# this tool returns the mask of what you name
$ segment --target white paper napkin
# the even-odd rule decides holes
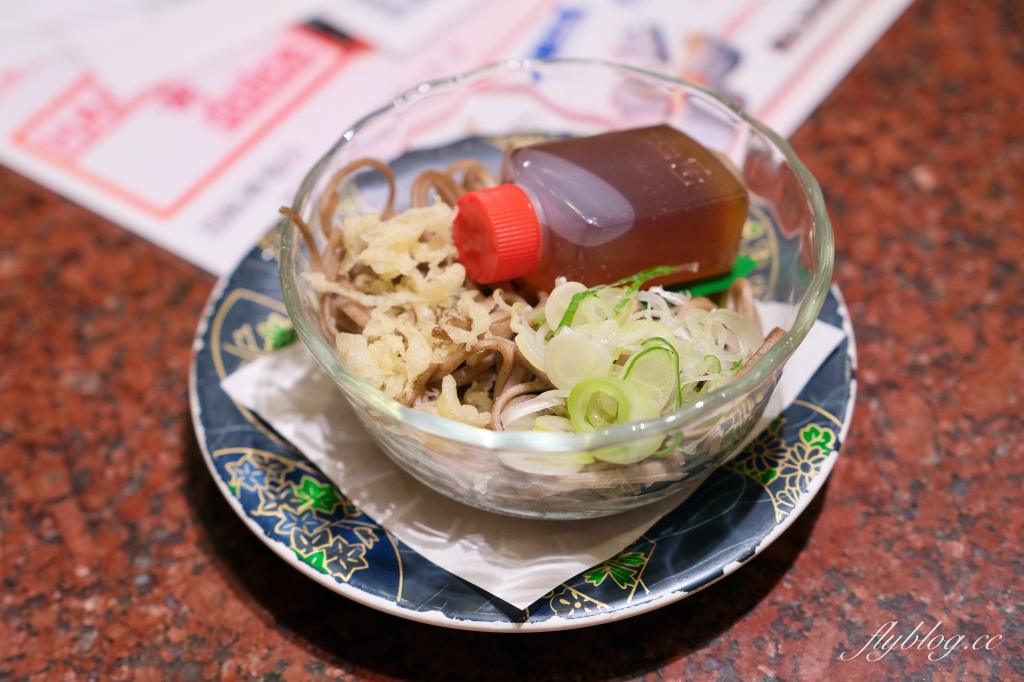
[[[224,390],[238,403],[255,412],[308,457],[339,489],[368,515],[428,560],[522,610],[564,581],[609,558],[628,546],[693,492],[689,489],[641,508],[613,516],[583,521],[538,521],[512,518],[474,509],[432,491],[398,468],[370,439],[332,379],[317,364],[303,344],[298,343],[245,365],[220,383]],[[761,421],[766,424],[790,405],[816,370],[845,336],[841,330],[818,321],[788,364]],[[766,325],[791,311],[760,309]]]

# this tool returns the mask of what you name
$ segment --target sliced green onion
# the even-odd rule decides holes
[[[544,311],[545,319],[554,322],[562,320],[566,313],[575,295],[587,291],[586,287],[582,284],[578,282],[566,282],[554,288],[551,292],[544,306]]]
[[[578,293],[573,296],[555,331],[556,333],[565,327],[570,326],[572,321],[575,316],[577,311],[585,298],[596,295],[599,289],[589,289]]]
[[[662,457],[669,454],[679,446],[685,435],[681,432],[677,432],[670,443],[651,455],[655,457]]]
[[[589,432],[602,430],[616,424],[655,418],[660,412],[646,391],[639,386],[620,379],[605,378],[587,380],[577,384],[570,394],[566,404],[571,422],[578,432]]]
[[[676,268],[672,266],[657,266],[640,272],[608,285],[603,285],[585,290],[574,294],[567,307],[557,327],[556,332],[562,328],[570,325],[584,299],[596,295],[598,291],[610,287],[627,286],[626,290],[613,311],[618,314],[640,287],[649,280],[676,272]]]
[[[664,409],[670,402],[675,409],[681,405],[679,358],[676,349],[654,336],[643,343],[648,347],[632,356],[627,364],[622,379],[644,388],[649,394],[661,413]]]
[[[597,294],[583,299],[575,316],[573,322],[576,322],[576,318],[582,315],[585,323],[596,325],[606,321],[610,321],[615,322],[615,310]]]
[[[661,276],[665,276],[676,272],[676,267],[666,265],[664,266],[656,266],[619,280],[609,285],[613,287],[627,285],[631,287],[635,284],[634,293],[645,283],[650,280]]]
[[[531,414],[563,405],[569,391],[554,390],[545,392],[536,397],[505,409],[500,418],[504,429],[510,429],[515,423]]]
[[[645,346],[654,344],[662,346],[671,350],[675,355],[678,360],[678,351],[673,343],[669,339],[664,336],[651,336],[643,341],[640,345]],[[662,329],[666,329],[663,326]],[[669,336],[672,336],[670,332]]]
[[[671,330],[657,322],[642,318],[620,325],[611,321],[586,329],[592,336],[611,348],[621,348],[626,352],[631,353],[637,350],[635,346],[643,343],[646,339],[659,337],[671,344],[675,336]],[[578,330],[583,331],[585,327],[579,327]]]
[[[570,394],[567,404],[570,420],[578,432],[591,432],[604,429],[614,424],[650,419],[658,416],[658,411],[647,392],[640,387],[620,379],[595,379],[580,383]],[[658,450],[663,438],[659,436],[637,438],[625,444],[598,449],[592,453],[596,459],[617,464],[630,464],[643,460]]]
[[[709,314],[707,319],[711,324],[719,323],[736,336],[736,340],[741,344],[740,355],[751,354],[761,346],[764,339],[759,329],[752,323],[736,311],[725,308],[720,308]]]
[[[499,459],[508,466],[521,472],[540,475],[565,475],[579,472],[585,465],[594,462],[594,456],[587,452],[569,453],[516,453],[502,453],[498,455]]]
[[[626,290],[615,309],[616,313],[620,312],[632,298],[644,283],[655,278],[672,274],[676,272],[676,268],[672,266],[658,266],[643,271],[612,285],[615,286],[629,284]]]
[[[736,372],[762,343],[760,331],[736,311],[691,309],[669,329],[663,316],[634,315],[630,301],[647,298],[637,292],[650,280],[676,272],[674,267],[659,265],[608,285],[586,288],[579,282],[566,282],[553,290],[543,309],[533,313],[532,326],[545,319],[537,330],[513,320],[517,346],[531,365],[545,370],[553,385],[566,397],[564,407],[543,402],[542,396],[510,408],[502,421],[507,427],[532,428],[538,431],[586,433],[606,429],[616,424],[648,420],[718,388],[729,374]],[[596,459],[626,465],[653,455],[664,456],[678,448],[684,437],[679,433],[670,441],[662,436],[647,436],[638,431],[628,443],[599,449],[590,454]],[[739,257],[728,275],[695,284],[688,289],[694,297],[727,289],[736,278],[749,274],[757,264],[752,258]],[[559,459],[528,458],[518,463],[523,470],[568,471],[583,464],[571,457]],[[615,357],[627,356],[624,365],[613,364]]]
[[[720,358],[714,355],[708,355],[704,357],[701,373],[704,376],[721,374],[722,366]]]
[[[681,398],[683,402],[688,402],[699,393],[699,389],[696,388],[696,381],[692,381],[681,384]]]
[[[664,438],[660,436],[640,438],[625,445],[611,446],[594,451],[593,455],[596,459],[614,464],[625,465],[632,464],[643,460],[655,454]]]
[[[585,335],[567,329],[554,337],[547,345],[544,352],[544,368],[552,384],[558,389],[571,390],[579,383],[586,380],[607,377],[611,368],[612,360],[611,354],[605,346]]]
[[[575,429],[568,418],[554,415],[543,415],[536,418],[534,429],[538,431],[566,433],[575,433]]]
[[[540,333],[539,329],[536,335],[531,329],[526,331],[518,333],[515,338],[516,345],[522,354],[531,365],[536,368],[543,368],[545,347],[542,339],[538,340],[536,336]]]

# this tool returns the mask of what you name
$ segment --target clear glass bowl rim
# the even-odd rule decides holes
[[[693,422],[754,390],[793,353],[806,336],[816,319],[830,286],[834,259],[834,236],[819,185],[785,140],[728,100],[702,86],[647,70],[602,60],[556,58],[500,61],[449,77],[420,84],[362,118],[342,135],[337,143],[317,162],[304,179],[293,202],[293,209],[301,215],[303,206],[310,198],[317,178],[333,157],[369,122],[388,112],[405,106],[439,88],[461,85],[470,80],[506,71],[563,65],[591,66],[635,73],[645,77],[698,91],[726,107],[770,140],[785,157],[800,181],[812,210],[818,267],[814,272],[792,328],[746,375],[710,394],[700,401],[686,405],[674,412],[649,421],[616,425],[599,432],[583,434],[489,431],[406,407],[345,368],[315,327],[302,314],[300,292],[292,266],[294,249],[304,242],[293,240],[295,229],[287,218],[281,219],[280,280],[285,306],[299,336],[322,366],[345,388],[373,408],[405,425],[429,434],[471,446],[496,450],[555,452],[587,450],[614,445],[630,439],[661,434]]]

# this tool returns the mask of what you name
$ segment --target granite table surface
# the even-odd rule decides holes
[[[829,482],[792,528],[746,567],[692,597],[634,619],[570,632],[526,635],[467,633],[412,623],[361,606],[318,586],[285,564],[242,524],[218,492],[201,458],[188,414],[187,377],[192,335],[215,278],[10,171],[0,168],[0,680],[519,680],[1024,679],[1024,4],[1016,0],[917,0],[791,140],[822,186],[837,234],[836,279],[848,299],[859,346],[859,392],[853,426]],[[879,661],[854,656],[888,621],[899,621],[892,634],[909,634],[916,624],[973,645],[932,661],[924,648],[894,649]]]

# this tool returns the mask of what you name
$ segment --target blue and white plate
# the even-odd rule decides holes
[[[363,604],[407,619],[469,630],[560,630],[587,626],[643,613],[683,598],[728,575],[760,553],[796,519],[823,484],[833,466],[853,415],[856,358],[852,327],[839,289],[833,286],[818,319],[846,330],[847,337],[815,374],[796,401],[736,459],[715,473],[687,500],[618,555],[558,586],[525,610],[515,608],[428,561],[361,512],[314,465],[252,413],[233,403],[220,387],[220,380],[248,361],[294,340],[279,289],[275,244],[265,239],[216,287],[197,330],[190,379],[191,408],[200,446],[217,485],[241,518],[273,551],[320,584]],[[744,252],[773,251],[768,234],[745,234]],[[764,270],[751,276],[756,286],[771,286],[774,272],[770,257],[762,260]]]

